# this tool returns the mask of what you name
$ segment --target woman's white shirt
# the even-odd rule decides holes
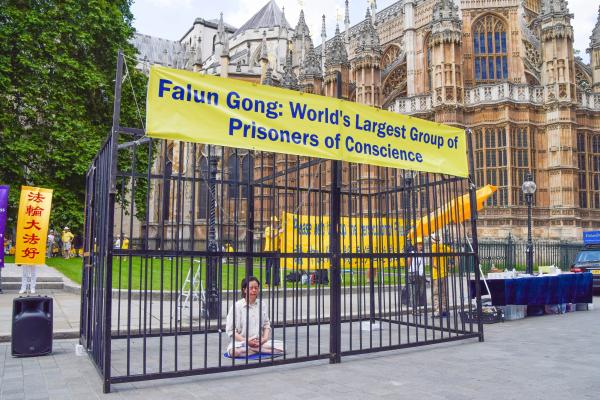
[[[270,322],[268,314],[268,309],[264,301],[255,300],[254,304],[247,304],[245,299],[240,299],[231,307],[227,316],[226,325],[226,333],[233,342],[234,330],[243,336],[247,339],[256,338],[260,338],[264,329],[270,328]]]

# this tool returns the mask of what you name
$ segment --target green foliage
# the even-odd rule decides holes
[[[54,189],[53,209],[51,217],[51,227],[69,225],[73,231],[82,232],[85,192],[85,176],[92,160],[108,134],[112,123],[115,70],[118,49],[122,49],[128,58],[130,82],[124,81],[121,120],[121,125],[141,127],[132,92],[132,86],[136,94],[139,106],[143,108],[145,77],[134,69],[135,48],[128,42],[134,32],[130,10],[131,0],[106,1],[102,0],[42,0],[38,1],[0,0],[0,183],[10,185],[9,224],[14,225],[17,211],[20,186],[29,184]]]

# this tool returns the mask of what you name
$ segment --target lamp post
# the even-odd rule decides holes
[[[531,172],[528,172],[522,185],[522,190],[525,196],[525,198],[528,208],[528,234],[526,254],[526,274],[533,274],[533,254],[532,231],[532,206],[533,196],[537,188],[535,183],[532,178]]]
[[[219,157],[217,154],[218,146],[209,146],[207,157],[209,162],[209,203],[208,207],[209,211],[208,226],[208,243],[207,250],[210,252],[218,252],[219,248],[216,235],[216,182]],[[206,275],[207,287],[207,304],[206,306],[208,318],[213,319],[219,318],[221,309],[221,304],[218,286],[219,256],[210,255],[208,259]]]

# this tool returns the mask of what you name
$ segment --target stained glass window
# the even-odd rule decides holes
[[[508,79],[507,47],[506,40],[506,25],[498,18],[491,15],[486,15],[475,22],[473,30],[474,59],[475,67],[475,80],[478,81],[490,82]]]

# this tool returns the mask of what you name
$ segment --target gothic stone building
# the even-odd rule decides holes
[[[509,233],[519,237],[526,236],[527,209],[520,188],[526,172],[531,171],[538,188],[533,202],[534,238],[580,240],[583,230],[600,229],[600,17],[591,35],[589,49],[591,64],[585,64],[574,52],[572,18],[566,0],[459,0],[401,0],[380,11],[373,0],[364,19],[355,24],[350,24],[348,0],[343,27],[338,26],[334,37],[326,38],[324,14],[320,46],[314,48],[313,37],[301,13],[295,26],[290,25],[283,11],[271,0],[238,29],[224,23],[222,14],[219,20],[197,19],[178,42],[137,34],[133,41],[139,51],[139,68],[146,69],[153,63],[334,97],[337,79],[341,78],[342,97],[349,100],[472,130],[477,185],[494,184],[500,188],[480,215],[479,232],[486,238],[506,238]],[[247,168],[253,168],[258,176],[291,167],[276,156],[266,165],[252,167],[252,154],[243,151],[222,156],[225,173],[239,178]],[[150,226],[160,219],[157,205],[151,212]],[[181,156],[170,157],[172,171],[177,171]],[[258,198],[256,206],[265,208],[265,199]],[[158,159],[154,168],[162,168]],[[159,183],[153,191],[162,190]]]

